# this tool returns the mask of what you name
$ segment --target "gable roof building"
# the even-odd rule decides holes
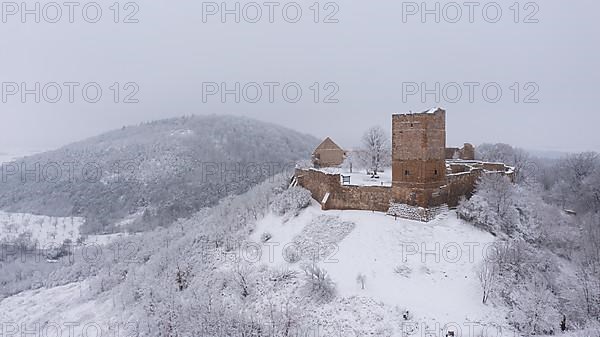
[[[342,164],[345,158],[345,151],[328,137],[313,151],[312,157],[312,162],[315,167],[333,167],[338,166]]]

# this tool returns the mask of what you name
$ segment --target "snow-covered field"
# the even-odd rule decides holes
[[[384,214],[365,211],[323,211],[314,203],[297,217],[283,223],[281,218],[271,215],[262,220],[258,225],[252,239],[259,243],[264,232],[270,233],[273,237],[263,247],[262,262],[278,267],[285,265],[295,269],[299,265],[287,263],[283,247],[296,245],[298,238],[306,235],[306,228],[326,215],[330,219],[321,224],[331,235],[328,240],[320,232],[318,243],[327,249],[327,253],[318,264],[328,271],[336,285],[340,296],[348,298],[355,297],[366,298],[408,310],[414,321],[423,322],[429,325],[455,323],[464,329],[473,324],[506,326],[503,309],[482,304],[481,289],[477,276],[477,269],[486,251],[494,242],[493,236],[457,219],[456,212],[449,212],[428,223],[392,218]],[[353,230],[344,237],[340,237],[338,227],[345,223],[355,223]],[[357,280],[358,273],[366,276],[365,290]]]
[[[79,229],[85,218],[77,217],[55,217],[29,214],[27,213],[9,213],[0,211],[0,240],[6,240],[10,241],[23,234],[29,236],[32,242],[37,242],[38,247],[48,247],[62,244],[67,239],[71,240],[75,244],[80,236]]]

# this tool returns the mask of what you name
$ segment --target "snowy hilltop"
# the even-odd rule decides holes
[[[430,222],[411,221],[368,210],[323,210],[310,191],[295,184],[292,172],[282,168],[277,173],[261,165],[257,179],[235,180],[237,170],[222,170],[212,165],[208,181],[201,160],[226,157],[224,163],[253,163],[256,158],[284,160],[307,157],[315,139],[263,123],[229,117],[194,117],[152,123],[116,131],[57,150],[23,159],[28,163],[56,158],[95,158],[104,163],[125,154],[137,153],[139,161],[132,172],[110,171],[106,178],[92,183],[40,183],[12,181],[2,193],[5,208],[0,215],[0,322],[8,322],[1,330],[19,334],[36,330],[42,337],[59,328],[65,334],[86,335],[90,329],[123,336],[382,336],[405,337],[440,336],[469,337],[562,335],[572,337],[592,337],[600,330],[599,219],[600,161],[594,153],[577,154],[557,161],[538,160],[504,144],[480,146],[478,156],[490,162],[503,161],[515,167],[515,181],[499,173],[481,176],[470,199],[463,198],[456,209],[444,209]],[[207,187],[218,181],[238,188],[223,196]],[[218,131],[195,138],[196,122]],[[30,207],[29,212],[11,212],[11,208]],[[95,226],[94,218],[111,226]],[[53,209],[55,214],[30,214]],[[372,175],[361,170],[356,175]]]
[[[289,186],[289,177],[279,174],[241,195],[224,199],[215,207],[201,211],[168,227],[114,240],[106,245],[91,259],[84,245],[57,262],[48,274],[26,279],[35,290],[23,291],[0,302],[0,319],[30,326],[70,328],[65,322],[78,322],[75,331],[81,332],[92,324],[108,332],[118,328],[123,333],[150,336],[293,336],[297,335],[332,336],[447,336],[516,336],[557,334],[563,325],[570,330],[583,329],[581,336],[588,336],[596,328],[580,299],[587,293],[571,272],[580,259],[575,253],[566,259],[565,250],[540,242],[535,230],[549,241],[556,242],[549,234],[557,228],[535,228],[540,223],[553,218],[555,226],[572,226],[570,216],[556,211],[528,189],[498,178],[483,181],[473,200],[463,202],[458,210],[445,212],[429,223],[400,219],[369,211],[323,211],[304,188]],[[518,207],[520,212],[507,217],[504,212]],[[35,308],[35,315],[29,313],[25,308]]]
[[[316,139],[282,127],[242,117],[224,116],[191,116],[157,121],[115,130],[56,150],[2,163],[2,187],[0,191],[0,208],[6,211],[65,217],[82,217],[86,219],[82,232],[89,233],[115,232],[115,222],[134,214],[139,214],[144,221],[129,221],[129,228],[138,231],[161,225],[167,225],[176,219],[189,216],[203,207],[211,206],[224,197],[245,192],[252,186],[279,172],[292,170],[296,161],[307,156],[316,143]]]

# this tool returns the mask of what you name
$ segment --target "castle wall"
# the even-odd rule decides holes
[[[340,174],[333,175],[310,169],[306,170],[300,169],[296,169],[296,175],[299,185],[310,191],[312,196],[316,201],[321,202],[328,191],[330,193],[340,185]]]
[[[341,186],[340,189],[335,191],[330,197],[324,208],[325,209],[360,210],[369,210],[383,212],[387,212],[390,204],[391,196],[391,187],[381,186]]]
[[[383,212],[387,212],[390,203],[391,195],[391,187],[381,186],[345,186],[340,183],[341,179],[339,174],[329,174],[315,170],[306,170],[296,169],[296,175],[299,185],[311,191],[313,198],[319,202],[324,210],[330,209],[353,210],[370,210]],[[327,193],[330,194],[325,203],[321,203]]]
[[[426,221],[433,219],[441,210],[440,206],[456,207],[463,197],[470,198],[474,192],[478,179],[485,174],[503,174],[514,180],[514,173],[503,164],[497,163],[484,163],[472,162],[468,164],[450,163],[451,173],[447,174],[445,184],[436,188],[430,185],[423,189],[414,188],[414,185],[389,187],[383,186],[346,186],[341,184],[341,178],[339,174],[329,174],[313,169],[296,169],[296,175],[299,185],[310,191],[314,199],[321,203],[322,209],[359,210],[369,210],[383,212],[396,216],[415,220]],[[418,203],[428,203],[430,207],[421,207]],[[326,193],[330,193],[326,202],[322,203]],[[430,193],[422,193],[422,191],[433,191]]]
[[[447,184],[444,188],[444,198],[448,207],[456,207],[460,201],[460,199],[464,197],[468,199],[473,195],[477,182],[482,175],[489,174],[502,174],[508,177],[512,181],[514,181],[514,173],[508,170],[508,168],[505,164],[497,163],[480,163],[468,171],[464,171],[465,167],[459,167],[462,165],[451,164],[453,173],[447,175]]]
[[[446,202],[449,207],[457,207],[462,197],[469,198],[472,196],[479,177],[483,174],[483,170],[479,169],[473,169],[473,171],[453,174],[447,176],[448,180],[445,190],[445,196]]]

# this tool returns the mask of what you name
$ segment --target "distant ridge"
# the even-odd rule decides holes
[[[0,210],[59,216],[82,216],[86,218],[84,233],[115,231],[114,222],[138,213],[140,218],[129,225],[133,228],[141,230],[159,225],[167,225],[177,218],[186,217],[204,207],[213,205],[220,199],[228,195],[243,193],[253,185],[288,167],[298,160],[307,158],[318,143],[316,138],[270,123],[263,122],[244,117],[208,115],[204,116],[190,116],[153,121],[114,130],[50,151],[29,156],[19,160],[19,164],[34,171],[38,164],[37,174],[30,172],[23,183],[19,174],[10,175],[0,190]],[[56,170],[59,166],[63,177],[57,181],[49,181]],[[44,175],[43,168],[49,168]]]

